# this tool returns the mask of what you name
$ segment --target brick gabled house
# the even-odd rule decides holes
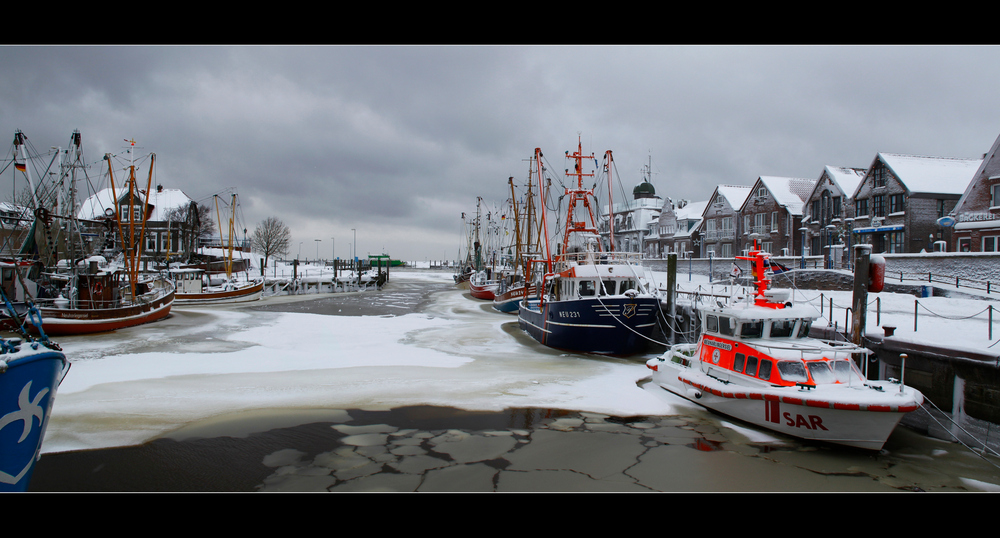
[[[718,185],[709,200],[702,215],[702,221],[698,228],[698,235],[702,237],[701,252],[701,257],[708,257],[710,253],[715,257],[732,257],[737,254],[739,245],[736,227],[739,215],[738,211],[750,193],[750,187],[746,186],[726,185]]]
[[[963,159],[878,153],[854,193],[855,215],[853,226],[853,244],[865,243],[873,245],[873,253],[914,253],[933,250],[935,241],[950,243],[951,229],[938,224],[938,219],[951,213],[984,159]]]
[[[759,236],[761,250],[777,255],[794,255],[801,252],[801,234],[797,232],[801,223],[805,202],[815,186],[816,180],[812,179],[760,176],[751,188],[751,192],[739,210],[740,218],[740,239],[742,252],[749,251],[753,246],[753,236]]]
[[[1000,159],[996,154],[1000,146],[999,136],[984,158],[979,168],[975,173],[951,214],[955,220],[952,249],[958,252],[1000,252]]]
[[[854,203],[851,197],[864,177],[867,171],[861,168],[826,166],[806,201],[805,212],[802,222],[802,227],[807,229],[806,246],[810,255],[824,255],[824,267],[833,268],[836,260],[842,253],[837,253],[830,250],[830,245],[848,245],[851,226],[854,215]]]

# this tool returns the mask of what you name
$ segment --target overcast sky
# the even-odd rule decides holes
[[[67,145],[74,128],[81,131],[92,178],[100,179],[103,154],[124,152],[124,139],[135,139],[139,153],[156,153],[156,184],[181,189],[197,202],[210,202],[212,195],[235,188],[241,202],[242,222],[250,230],[269,215],[281,218],[293,231],[293,254],[347,257],[356,229],[359,256],[386,252],[398,259],[455,259],[462,244],[462,212],[475,213],[477,195],[497,205],[508,197],[507,177],[524,183],[533,149],[540,146],[551,169],[562,170],[580,135],[585,153],[611,151],[626,192],[641,180],[641,168],[651,161],[652,180],[658,195],[705,201],[718,183],[750,185],[759,175],[818,178],[825,165],[868,167],[878,152],[951,157],[982,157],[1000,133],[1000,113],[993,100],[1000,81],[1000,48],[990,46],[530,46],[0,46],[0,135],[11,139],[19,128],[39,151]],[[10,169],[0,177],[0,193],[12,192]]]

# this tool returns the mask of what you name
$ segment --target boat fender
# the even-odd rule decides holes
[[[634,299],[638,294],[638,292],[634,289],[630,289],[626,291],[623,294],[631,299]]]
[[[688,387],[687,390],[688,395],[690,399],[700,399],[702,395],[701,391],[696,389],[692,387]]]
[[[885,258],[879,255],[873,255],[870,257],[869,268],[869,280],[868,291],[872,293],[878,293],[882,291],[884,287],[885,267]]]

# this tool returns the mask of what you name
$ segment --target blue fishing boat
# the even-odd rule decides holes
[[[520,327],[540,343],[550,347],[572,351],[623,356],[638,353],[645,349],[655,326],[660,302],[646,287],[641,275],[640,253],[620,252],[603,249],[592,211],[598,205],[593,190],[583,188],[582,178],[594,175],[582,173],[582,144],[578,142],[578,152],[566,156],[575,161],[575,170],[565,172],[574,179],[575,187],[565,189],[569,200],[565,231],[556,256],[552,256],[546,237],[546,259],[536,261],[540,266],[532,273],[538,276],[534,289],[521,303],[518,311]],[[547,230],[544,208],[542,214],[542,229]],[[611,152],[607,152],[606,157],[610,169]],[[541,157],[540,150],[536,149],[536,157]],[[540,171],[538,186],[542,187]]]
[[[36,462],[39,457],[45,430],[51,414],[57,388],[69,367],[69,363],[59,347],[43,337],[42,341],[7,338],[0,339],[0,491],[26,491]]]

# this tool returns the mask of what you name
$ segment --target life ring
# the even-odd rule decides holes
[[[93,294],[97,295],[101,295],[103,291],[103,287],[102,283],[98,281],[93,286],[92,291],[93,289]]]

